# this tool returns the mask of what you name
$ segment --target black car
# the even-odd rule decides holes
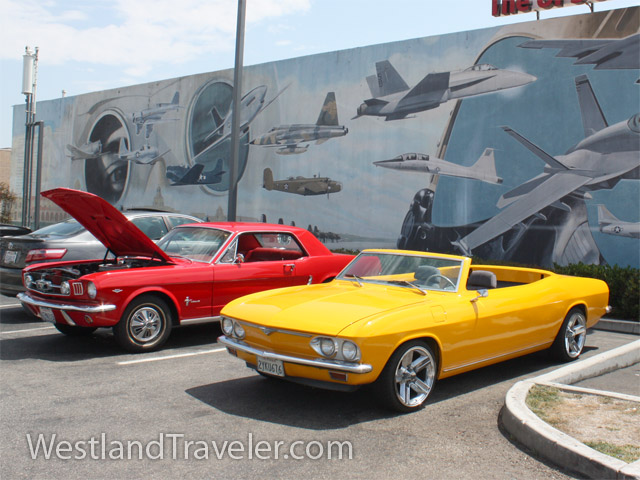
[[[27,264],[65,260],[99,259],[106,255],[106,248],[80,224],[73,219],[58,223],[48,226],[24,235],[14,236],[7,236],[0,238],[0,294],[8,296],[14,296],[25,290],[22,284],[21,271]],[[158,240],[171,229],[181,224],[201,222],[198,218],[186,215],[166,212],[140,211],[128,211],[123,214],[152,240]]]
[[[0,223],[0,237],[9,236],[23,235],[31,232],[30,228],[8,224]]]

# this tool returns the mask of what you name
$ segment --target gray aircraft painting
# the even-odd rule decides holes
[[[222,180],[222,176],[225,172],[222,165],[222,159],[218,159],[215,168],[209,171],[204,171],[205,165],[201,164],[196,164],[191,167],[179,166],[168,166],[166,170],[166,177],[172,181],[171,186],[199,185],[208,185],[220,183]]]
[[[358,107],[356,118],[364,115],[385,117],[385,120],[393,120],[402,119],[411,114],[435,108],[449,100],[458,99],[525,85],[535,81],[537,77],[525,73],[507,70],[502,70],[487,64],[474,65],[462,71],[430,73],[411,89],[388,60],[375,63],[377,74],[366,78],[372,97]]]
[[[153,128],[154,124],[162,122],[175,121],[178,119],[176,118],[162,119],[167,112],[180,109],[179,102],[179,92],[175,92],[173,99],[170,103],[159,103],[155,106],[141,111],[137,113],[133,113],[132,118],[133,124],[136,125],[136,135],[139,135],[144,126],[146,129],[145,137],[148,138]]]
[[[272,170],[267,167],[263,172],[263,188],[269,191],[275,190],[287,193],[291,193],[306,196],[318,195],[334,193],[341,191],[342,187],[340,183],[329,178],[316,176],[312,177],[290,177],[285,180],[274,180]]]
[[[634,34],[621,39],[573,39],[551,40],[534,40],[525,42],[517,46],[522,48],[537,49],[550,48],[561,49],[555,57],[576,57],[575,65],[595,64],[594,69],[640,69],[640,34]]]
[[[280,147],[275,152],[282,155],[291,154],[298,154],[306,152],[309,146],[309,143],[315,141],[317,145],[323,143],[332,138],[343,136],[348,133],[348,129],[344,126],[339,125],[335,92],[328,92],[325,99],[318,118],[316,124],[303,124],[281,125],[273,128],[267,133],[257,137],[250,142],[251,145],[258,145],[272,147]],[[307,142],[310,142],[305,145],[300,145]]]
[[[276,94],[270,101],[266,102],[267,87],[263,85],[256,87],[243,96],[240,103],[239,130],[239,138],[247,133],[250,124],[258,114],[270,105],[287,87],[285,87]],[[214,127],[212,131],[206,136],[205,141],[210,139],[215,136],[215,140],[203,150],[196,155],[193,159],[194,165],[199,159],[207,157],[209,152],[219,145],[223,141],[231,137],[232,132],[233,112],[231,107],[225,117],[221,116],[217,109],[214,106],[211,111],[212,122]]]
[[[118,157],[121,159],[143,165],[153,165],[162,157],[170,151],[168,150],[161,154],[160,155],[158,149],[148,144],[143,145],[140,149],[130,152],[126,145],[125,139],[121,137],[119,146]]]
[[[567,151],[565,155],[552,156],[508,126],[501,128],[546,163],[543,173],[503,195],[496,205],[503,210],[454,244],[467,255],[475,248],[505,232],[533,215],[541,215],[539,211],[548,206],[570,211],[570,207],[562,201],[563,197],[590,198],[588,191],[613,188],[621,179],[639,180],[640,176],[639,152],[640,148],[640,112],[628,119],[612,125],[608,125],[586,75],[582,75],[575,78],[585,138]]]
[[[87,143],[81,146],[77,147],[73,145],[69,144],[66,147],[71,155],[67,155],[73,160],[84,160],[97,158],[110,152],[102,152],[102,144],[100,140],[96,141]]]
[[[603,233],[618,236],[634,238],[640,239],[640,223],[637,223],[622,221],[617,218],[603,205],[598,205],[598,220],[599,230]]]
[[[418,153],[406,153],[389,160],[375,161],[374,164],[380,167],[403,171],[414,172],[419,172],[479,180],[485,182],[493,184],[501,184],[504,180],[496,174],[494,151],[492,148],[487,148],[474,164],[468,167],[455,164],[426,154]]]

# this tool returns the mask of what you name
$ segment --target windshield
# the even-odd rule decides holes
[[[74,219],[69,219],[69,220],[44,227],[31,233],[32,236],[40,237],[43,236],[56,236],[65,237],[72,236],[84,231],[84,227]]]
[[[175,255],[188,258],[194,261],[203,262],[210,262],[230,235],[230,232],[220,230],[211,228],[197,227],[177,227],[171,231],[158,242],[158,246],[169,255]]]
[[[457,291],[462,267],[462,260],[428,255],[375,252],[365,252],[356,257],[340,274],[337,278],[345,280],[357,281],[359,284],[366,283],[384,284],[424,290]]]

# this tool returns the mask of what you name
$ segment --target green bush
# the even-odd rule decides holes
[[[579,263],[566,266],[554,265],[554,272],[566,275],[587,277],[600,279],[606,282],[609,288],[610,292],[609,304],[614,308],[610,316],[617,319],[628,319],[640,321],[640,269],[636,268],[605,265],[588,265]]]

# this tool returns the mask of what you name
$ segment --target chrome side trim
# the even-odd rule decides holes
[[[214,317],[205,317],[186,319],[180,321],[180,325],[191,325],[209,323],[216,322],[220,322],[221,318],[220,316],[216,316]]]
[[[24,303],[40,307],[46,307],[58,310],[77,311],[87,313],[101,313],[111,311],[117,308],[115,304],[89,305],[75,305],[58,303],[42,300],[33,299],[28,294],[20,293],[17,296],[18,300]]]
[[[249,346],[236,340],[223,335],[218,338],[218,342],[227,347],[251,354],[274,360],[279,360],[285,362],[325,369],[337,371],[342,371],[357,374],[364,374],[372,371],[372,366],[368,364],[349,364],[330,360],[314,359],[308,359],[279,354],[260,350]]]
[[[307,333],[277,328],[266,327],[248,322],[239,320],[233,319],[240,324],[261,330],[266,335],[270,335],[273,333],[279,333],[284,334],[306,338],[311,338],[313,335]]]
[[[464,368],[482,363],[515,354],[525,351],[537,348],[547,344],[549,342],[544,342],[537,345],[533,345],[522,349],[510,352],[492,357],[488,357],[483,359],[465,364],[448,368],[443,370],[443,372],[448,372]]]

